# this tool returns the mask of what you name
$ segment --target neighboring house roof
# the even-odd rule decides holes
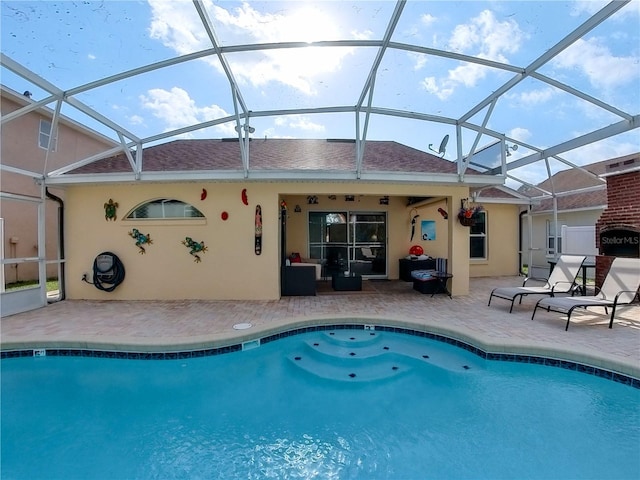
[[[577,168],[572,168],[558,172],[550,178],[536,185],[542,190],[559,194],[576,191],[578,192],[557,196],[558,211],[595,208],[605,208],[607,200],[606,182],[600,177],[611,172],[611,167],[635,161],[640,161],[640,153],[632,154],[586,165],[581,168],[593,174],[593,176]],[[533,213],[539,213],[553,211],[553,198],[545,198],[531,208]],[[540,196],[542,192],[533,187],[520,189],[520,193],[533,197]],[[601,186],[604,188],[584,191],[579,190]]]
[[[498,200],[505,200],[510,199],[515,200],[519,200],[523,199],[523,195],[519,194],[515,191],[507,187],[500,186],[498,187],[488,187],[481,189],[477,191],[478,198],[478,202],[483,201],[488,201],[489,199]],[[522,201],[517,203],[523,203]]]
[[[298,139],[252,139],[249,143],[250,169],[255,170],[279,169],[284,170],[338,170],[351,171],[355,170],[356,143],[352,140]],[[143,152],[143,172],[210,170],[237,170],[243,168],[241,157],[239,140],[233,139],[178,140],[146,148]],[[362,167],[363,171],[380,171],[430,173],[457,173],[456,163],[392,141],[370,141],[366,142]],[[77,174],[121,173],[131,172],[131,166],[125,155],[121,154],[116,156],[99,160],[73,170],[68,173]]]

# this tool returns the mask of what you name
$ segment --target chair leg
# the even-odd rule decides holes
[[[490,306],[493,295],[493,290],[490,295],[490,297],[488,302],[488,306]]]
[[[616,308],[616,303],[614,302],[612,309],[611,317],[610,318],[609,329],[612,329]]]
[[[531,320],[533,320],[538,307],[539,301],[538,301],[535,306],[532,314]]]
[[[572,307],[568,310],[567,315],[568,315],[567,322],[565,329],[565,331],[568,331],[569,324],[570,322],[570,318],[573,311],[575,307],[576,306]],[[586,310],[586,307],[585,308]]]

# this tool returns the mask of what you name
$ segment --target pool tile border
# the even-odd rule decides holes
[[[640,389],[640,379],[602,368],[588,365],[573,361],[557,359],[536,355],[492,352],[488,352],[471,344],[445,335],[417,330],[409,328],[378,325],[372,325],[373,329],[378,332],[400,333],[430,339],[459,347],[487,360],[535,364],[571,370],[603,378],[635,388]],[[65,348],[25,349],[4,351],[0,351],[0,359],[5,359],[25,357],[34,357],[37,350],[45,350],[47,356],[106,358],[136,360],[171,360],[195,358],[218,355],[241,351],[243,347],[242,343],[206,349],[164,352],[139,352]],[[360,330],[365,330],[365,324],[334,324],[332,325],[318,325],[296,328],[273,334],[260,338],[260,344],[264,344],[292,336],[312,332],[349,329]]]

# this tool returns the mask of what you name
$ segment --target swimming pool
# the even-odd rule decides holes
[[[2,362],[2,478],[380,478],[406,479],[441,478],[639,478],[640,462],[636,447],[640,444],[640,389],[565,368],[551,368],[535,364],[490,361],[457,346],[426,338],[387,331],[340,328],[274,336],[259,347],[217,356],[169,355],[172,360],[133,360],[52,356],[41,358],[5,358]]]

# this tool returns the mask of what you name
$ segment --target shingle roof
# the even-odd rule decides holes
[[[591,176],[579,169],[573,168],[558,172],[537,186],[544,190],[551,192],[553,187],[556,193],[567,192],[603,185],[603,181]],[[607,205],[607,195],[606,188],[599,190],[572,194],[557,197],[558,211],[594,207],[602,207]],[[635,160],[636,162],[640,161],[640,152],[629,155],[623,156],[583,166],[584,169],[598,176],[611,172],[610,167],[616,164],[623,164]],[[545,199],[532,208],[532,212],[553,211],[553,199]],[[532,188],[521,190],[524,195],[539,196],[541,192]]]
[[[283,170],[322,170],[355,171],[356,146],[354,141],[346,140],[302,139],[253,139],[250,143],[250,168],[256,170],[278,169]],[[205,139],[203,140],[179,140],[146,148],[143,152],[143,171],[151,172],[170,171],[221,170],[242,170],[242,164],[238,139]],[[362,171],[382,171],[428,173],[456,173],[457,169],[456,163],[393,141],[366,141]],[[79,174],[120,173],[131,172],[131,167],[124,154],[99,160],[76,169],[68,173]]]

